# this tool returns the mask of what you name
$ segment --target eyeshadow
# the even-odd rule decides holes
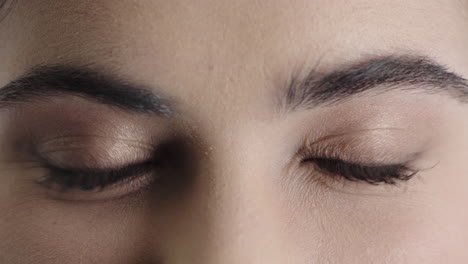
[[[78,166],[103,167],[107,168],[134,162],[140,162],[152,155],[155,145],[170,138],[174,131],[168,120],[156,117],[135,115],[91,103],[78,97],[64,97],[23,106],[4,112],[0,112],[0,120],[4,119],[8,124],[2,127],[2,132],[9,141],[5,143],[15,152],[29,153],[29,156],[42,158],[58,164],[74,162]]]

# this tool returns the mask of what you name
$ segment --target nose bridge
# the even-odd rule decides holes
[[[210,155],[210,161],[201,176],[201,184],[198,190],[198,195],[203,195],[204,211],[208,224],[203,228],[205,234],[199,234],[203,238],[204,263],[286,263],[281,254],[281,233],[279,219],[279,202],[275,191],[273,176],[268,174],[268,164],[262,156],[265,149],[262,141],[244,130],[235,132],[231,128],[230,133],[224,133],[218,139],[220,143],[213,143],[214,147]]]
[[[280,236],[277,221],[277,209],[274,205],[274,202],[269,199],[270,195],[265,189],[254,180],[247,182],[240,179],[234,180],[231,179],[225,183],[220,183],[214,184],[215,189],[207,198],[211,200],[208,202],[207,215],[210,224],[207,228],[207,244],[208,250],[215,263],[231,263],[227,260],[231,260],[234,263],[276,263],[277,257],[271,259],[273,253],[278,252],[280,244],[278,240]],[[240,171],[223,171],[223,177],[239,177]],[[249,184],[259,187],[256,189]]]

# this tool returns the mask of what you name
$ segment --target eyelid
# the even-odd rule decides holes
[[[108,170],[116,169],[125,165],[140,163],[149,160],[155,153],[155,146],[140,141],[122,138],[115,138],[102,136],[88,135],[78,135],[74,136],[67,136],[51,139],[37,145],[35,149],[36,156],[46,163],[59,167],[67,168],[71,167]]]
[[[420,143],[428,141],[425,139],[414,142],[410,140],[417,135],[411,134],[408,130],[396,128],[377,128],[375,129],[365,129],[327,135],[319,138],[315,137],[305,138],[301,146],[296,153],[295,159],[300,169],[312,182],[316,182],[340,192],[361,192],[366,188],[359,185],[369,185],[366,183],[397,183],[401,179],[410,179],[417,172],[433,167],[427,146]],[[324,160],[329,166],[325,166],[319,162]],[[344,176],[343,170],[348,170],[348,174]]]
[[[150,172],[140,177],[133,177],[114,184],[102,190],[98,189],[92,190],[68,189],[64,189],[58,186],[54,188],[46,187],[47,197],[57,200],[79,202],[102,202],[119,199],[137,193],[143,193],[156,179],[153,174]]]
[[[397,128],[375,128],[371,129],[366,129],[358,130],[326,136],[313,140],[306,138],[303,141],[302,147],[297,151],[300,159],[308,158],[312,157],[317,158],[324,158],[342,160],[350,163],[363,164],[370,166],[378,166],[384,164],[397,164],[406,163],[421,156],[428,146],[417,141],[411,140],[416,136],[403,129]]]
[[[89,190],[97,189],[101,190],[118,183],[150,173],[153,170],[160,165],[157,161],[149,161],[143,163],[127,165],[121,168],[109,170],[96,169],[68,168],[60,168],[53,166],[47,166],[50,172],[48,176],[43,180],[39,182],[42,184],[57,184],[61,186],[64,191],[74,188],[79,188]],[[87,184],[84,186],[82,185],[83,180]]]
[[[392,164],[374,165],[370,166],[361,164],[356,164],[334,159],[318,158],[312,158],[303,161],[313,163],[320,170],[332,177],[341,177],[349,181],[361,181],[376,185],[382,183],[390,184],[394,185],[400,181],[407,181],[417,174],[418,170],[410,168],[407,163],[401,164]]]

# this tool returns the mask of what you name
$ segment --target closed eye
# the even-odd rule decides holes
[[[109,186],[148,174],[155,169],[158,165],[155,161],[149,161],[143,163],[125,166],[125,167],[113,170],[91,169],[77,169],[59,168],[54,166],[48,165],[49,174],[42,180],[38,182],[49,186],[54,184],[63,190],[78,189],[84,191],[102,190]]]
[[[417,170],[410,169],[406,164],[396,164],[372,166],[346,162],[338,159],[320,158],[308,158],[301,161],[315,164],[318,169],[334,177],[342,177],[347,180],[352,181],[361,181],[376,185],[379,184],[395,184],[400,181],[407,181],[417,174]]]

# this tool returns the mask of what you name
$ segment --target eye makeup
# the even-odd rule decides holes
[[[93,198],[100,201],[102,195],[107,199],[116,198],[135,191],[135,187],[141,188],[149,184],[161,176],[166,156],[161,149],[163,138],[158,142],[142,139],[138,140],[130,139],[126,136],[106,136],[105,134],[95,135],[82,134],[78,136],[68,136],[54,137],[36,145],[34,153],[39,159],[45,172],[36,182],[42,186],[51,190],[50,194],[68,199],[72,197],[76,200],[89,200]]]
[[[327,184],[342,183],[338,188],[346,188],[347,183],[378,185],[401,185],[409,181],[421,172],[429,169],[436,164],[435,160],[431,160],[427,154],[430,148],[426,141],[413,141],[410,131],[391,129],[364,129],[325,137],[312,142],[306,139],[296,155],[299,166],[307,171],[312,180],[317,179]]]
[[[438,145],[437,139],[440,132],[437,128],[444,124],[443,114],[444,108],[440,108],[440,112],[435,112],[429,106],[433,105],[432,99],[421,96],[410,94],[402,98],[401,94],[383,98],[378,96],[369,98],[358,98],[335,107],[319,109],[311,118],[304,115],[297,117],[308,122],[296,122],[302,125],[296,130],[301,132],[302,137],[296,146],[295,155],[295,162],[312,180],[320,178],[320,182],[339,182],[345,184],[336,188],[347,188],[346,183],[354,182],[352,186],[363,185],[371,186],[380,185],[402,185],[432,168],[438,164],[436,149]],[[413,107],[416,103],[419,107]]]
[[[102,134],[98,135],[84,133],[80,135],[55,137],[34,145],[34,151],[35,155],[41,158],[41,161],[56,168],[81,168],[88,171],[112,171],[133,164],[141,164],[150,159],[156,151],[156,147],[152,141],[145,142],[145,139],[137,140],[133,139],[128,136],[119,136]]]
[[[51,186],[56,185],[61,188],[62,191],[66,191],[72,189],[78,189],[84,191],[104,190],[106,188],[120,182],[127,181],[149,174],[158,168],[158,161],[149,161],[144,163],[128,165],[124,167],[116,169],[110,169],[106,170],[102,169],[91,169],[69,168],[60,168],[50,165],[46,165],[46,167],[49,172],[45,179],[39,181],[40,184]]]
[[[162,175],[159,166],[154,162],[150,161],[142,164],[129,165],[119,169],[111,170],[72,169],[57,168],[50,166],[46,166],[46,173],[41,179],[37,180],[37,184],[48,190],[49,197],[61,200],[86,201],[100,201],[117,199],[148,187]]]
[[[52,199],[80,201],[97,201],[115,199],[148,187],[164,174],[165,154],[160,151],[163,144],[176,136],[173,129],[166,120],[146,115],[131,114],[91,103],[76,97],[63,97],[41,102],[37,102],[18,107],[6,114],[14,126],[6,127],[5,134],[12,139],[6,146],[15,158],[34,161],[37,167],[33,176],[29,178],[33,184],[31,188],[45,192],[46,196]]]
[[[342,177],[349,181],[357,181],[366,182],[372,184],[396,184],[399,182],[407,181],[417,174],[418,171],[414,169],[410,169],[407,164],[398,164],[374,166],[369,166],[361,164],[355,164],[335,159],[319,158],[312,158],[302,161],[313,163],[322,172],[333,177]]]
[[[420,155],[414,154],[402,159],[406,154],[400,154],[390,151],[391,147],[380,146],[384,149],[388,149],[387,158],[382,159],[382,156],[372,155],[372,150],[366,150],[371,153],[361,154],[365,149],[356,144],[358,147],[351,148],[330,141],[319,141],[319,143],[304,146],[299,152],[299,161],[300,165],[317,172],[332,180],[341,180],[366,183],[374,185],[385,184],[395,185],[409,180],[419,172],[418,168],[415,161]],[[357,139],[341,139],[341,144],[349,144],[349,141]],[[391,162],[385,160],[392,160]]]
[[[59,187],[63,192],[72,189],[78,189],[83,191],[104,190],[108,187],[121,182],[127,181],[150,174],[161,168],[164,164],[164,155],[158,147],[138,141],[116,138],[108,138],[104,136],[98,137],[92,135],[88,136],[74,136],[58,138],[48,141],[38,146],[37,153],[48,172],[44,179],[39,181],[42,185]]]
[[[435,165],[426,157],[425,152],[412,152],[408,150],[399,150],[398,145],[387,141],[388,145],[383,144],[371,145],[367,144],[365,148],[357,142],[365,141],[371,137],[375,137],[372,141],[377,142],[382,139],[385,143],[385,139],[371,133],[363,131],[352,135],[344,135],[310,144],[305,144],[296,154],[294,170],[295,177],[299,177],[301,182],[310,183],[320,189],[323,187],[334,192],[354,194],[381,194],[386,193],[392,189],[396,191],[402,187],[414,182],[411,180]],[[376,149],[369,148],[374,145]]]
[[[66,137],[60,140],[49,141],[45,144],[41,145],[36,153],[45,172],[35,181],[40,185],[50,190],[51,195],[68,199],[81,200],[100,199],[101,195],[107,199],[116,198],[134,191],[136,186],[143,187],[156,179],[159,175],[162,166],[162,162],[149,147],[136,147],[125,140],[105,137],[81,136],[83,137]]]

